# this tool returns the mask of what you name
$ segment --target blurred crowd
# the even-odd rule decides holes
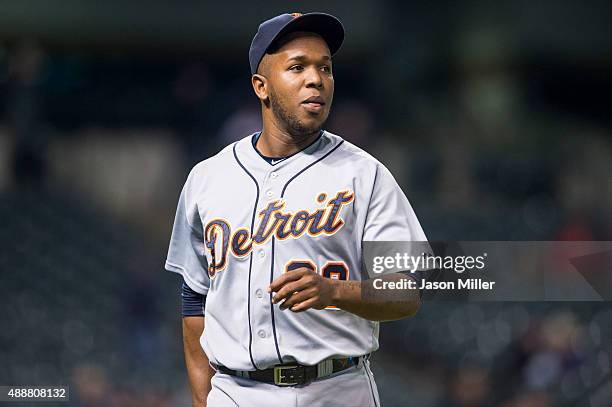
[[[228,144],[261,129],[259,104],[252,92],[246,67],[201,57],[114,56],[47,50],[39,41],[24,39],[0,47],[0,214],[4,222],[0,233],[3,318],[0,336],[0,384],[70,384],[73,406],[177,406],[190,404],[181,351],[178,278],[162,271],[177,198],[190,167]],[[375,64],[351,64],[340,57],[335,68],[336,96],[327,129],[365,149],[386,164],[406,192],[430,240],[612,240],[612,122],[578,114],[542,89],[551,80],[512,53],[512,48],[491,32],[473,31],[455,45],[442,72],[418,73],[392,59],[400,57],[380,51]],[[611,406],[612,309],[604,303],[462,303],[426,304],[413,320],[382,324],[380,351],[372,358],[383,405],[541,407],[570,405]],[[383,79],[375,66],[390,66]]]

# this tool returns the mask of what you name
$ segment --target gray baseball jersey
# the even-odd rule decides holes
[[[322,132],[318,140],[300,152],[274,165],[262,158],[253,146],[251,135],[227,147],[216,155],[197,164],[190,173],[180,196],[165,269],[181,274],[192,289],[207,296],[205,306],[205,329],[201,339],[201,344],[210,361],[237,370],[263,369],[279,363],[297,362],[306,365],[313,365],[329,357],[347,357],[367,354],[378,349],[379,324],[333,307],[322,310],[310,309],[299,314],[272,304],[267,286],[285,271],[305,266],[329,278],[361,280],[362,241],[425,241],[425,236],[410,204],[391,174],[381,163],[359,148],[329,132]]]

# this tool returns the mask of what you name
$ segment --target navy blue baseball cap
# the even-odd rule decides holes
[[[326,42],[332,56],[336,53],[343,43],[344,37],[344,28],[341,22],[336,17],[325,13],[314,12],[304,14],[298,13],[282,14],[261,23],[256,34],[253,39],[249,51],[249,58],[251,74],[255,74],[263,57],[274,41],[282,36],[291,32],[302,31],[315,33],[321,36]]]

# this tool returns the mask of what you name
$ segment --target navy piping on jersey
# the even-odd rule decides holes
[[[250,318],[250,303],[251,281],[251,276],[253,256],[253,251],[251,251],[249,258],[248,290],[247,297],[248,298],[247,305],[247,309],[249,332],[249,354],[251,362],[253,366],[256,370],[259,370],[254,361],[252,351],[252,330]],[[233,147],[233,154],[235,159],[239,165],[253,181],[256,187],[256,198],[252,215],[252,219],[250,231],[252,237],[253,232],[255,216],[257,209],[259,197],[259,185],[254,177],[246,168],[240,161],[237,156],[236,149],[236,142]]]
[[[281,157],[272,157],[264,156],[256,147],[257,142],[260,136],[261,136],[261,132],[254,134],[251,140],[251,144],[252,144],[255,151],[268,163],[273,166],[278,164],[310,147],[315,143],[319,141],[324,132],[325,131],[321,130],[318,137],[312,142],[307,146],[298,151],[287,156]],[[279,161],[272,162],[277,159]]]
[[[286,190],[287,186],[296,178],[301,174],[314,165],[318,163],[327,157],[337,149],[344,141],[343,139],[338,145],[331,150],[320,158],[316,160],[301,170],[288,180],[282,189],[281,198],[282,199]],[[275,343],[279,357],[280,363],[283,363],[278,346],[277,336],[276,334],[274,318],[274,309],[272,303],[272,293],[270,293],[270,299],[272,315],[272,322],[273,332]],[[275,240],[275,236],[273,235],[271,240],[272,248],[272,264],[271,268],[270,281],[272,281],[274,273],[274,256]]]
[[[277,356],[280,364],[284,363],[283,362],[278,343],[276,332],[275,322],[274,305],[272,301],[272,292],[270,292],[269,296],[272,321],[272,328]],[[274,274],[274,259],[275,239],[272,235],[271,248],[271,265],[270,280],[270,284],[272,283]]]
[[[338,143],[339,144],[323,156],[317,160],[307,166],[297,173],[290,179],[287,182],[284,186],[282,190],[281,197],[282,199],[284,196],[284,194],[287,187],[292,181],[304,172],[311,167],[321,161],[327,157],[343,144],[344,140],[343,140]]]

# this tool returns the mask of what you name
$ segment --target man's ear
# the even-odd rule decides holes
[[[257,96],[261,101],[265,102],[268,98],[267,79],[263,75],[257,74],[253,74],[251,78],[252,85],[255,92]]]

